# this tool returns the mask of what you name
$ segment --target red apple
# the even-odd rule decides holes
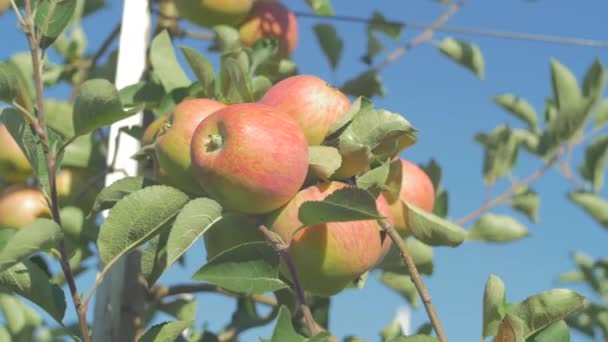
[[[279,52],[281,56],[288,57],[293,53],[297,46],[298,42],[298,23],[295,14],[287,9],[284,5],[277,1],[257,1],[254,5],[248,17],[240,27],[239,31],[242,44],[249,47],[261,38],[274,38],[278,40],[279,46]]]
[[[250,11],[252,7],[254,0],[176,0],[175,3],[181,17],[192,23],[203,27],[210,28],[219,25],[225,25],[236,26],[242,22]]]
[[[262,104],[250,103],[231,105],[217,111],[209,116],[200,123],[193,135],[191,145],[192,166],[197,179],[203,189],[225,206],[244,213],[255,214],[267,213],[287,203],[298,191],[304,183],[308,167],[308,146],[304,135],[296,121],[277,109]]]
[[[13,185],[4,190],[0,195],[0,228],[21,228],[32,223],[38,218],[51,218],[51,213],[44,196],[38,189],[30,188],[23,185]]]
[[[34,173],[28,160],[17,143],[4,125],[5,124],[0,123],[0,177],[9,183],[22,183]]]
[[[287,78],[279,82],[269,89],[260,101],[261,103],[272,106],[281,110],[293,117],[300,125],[310,145],[319,145],[325,138],[331,125],[347,111],[350,106],[350,101],[340,90],[328,84],[318,77],[311,75],[295,75]]]
[[[155,150],[160,169],[164,171],[168,180],[168,183],[188,193],[201,194],[202,192],[192,172],[192,162],[190,156],[190,144],[194,131],[199,123],[210,114],[221,108],[225,107],[223,103],[208,99],[190,99],[179,103],[169,115],[167,122],[160,130],[157,137]]]
[[[386,191],[384,195],[389,202],[394,219],[394,226],[401,234],[406,235],[412,231],[407,224],[407,209],[404,207],[403,202],[411,204],[423,210],[430,212],[434,209],[435,191],[431,180],[424,170],[419,167],[415,164],[400,158],[402,173],[400,178],[395,172],[396,169],[391,168],[391,174],[389,174],[389,186],[391,179],[396,180],[401,179],[401,189],[398,197]]]
[[[390,246],[382,246],[381,239],[380,227],[376,220],[369,220],[346,222],[333,222],[306,227],[295,232],[302,224],[298,217],[299,209],[302,204],[307,201],[318,201],[322,200],[336,190],[347,187],[345,183],[331,182],[308,187],[301,191],[285,206],[271,216],[268,221],[269,228],[280,236],[285,242],[290,244],[289,253],[292,258],[299,278],[304,289],[313,294],[321,296],[330,296],[339,292],[352,281],[376,265]],[[286,277],[290,276],[283,264],[280,270]],[[381,210],[386,211],[386,206]]]

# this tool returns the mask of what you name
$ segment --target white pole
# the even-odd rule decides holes
[[[134,324],[129,317],[133,313],[126,309],[125,294],[137,285],[137,272],[128,271],[132,267],[138,267],[139,263],[124,257],[116,263],[106,275],[96,294],[93,327],[93,342],[119,341],[136,332],[123,330],[130,325],[132,331]],[[139,82],[146,66],[146,54],[151,22],[148,0],[124,0],[115,84],[118,89]],[[140,142],[126,134],[120,134],[119,150],[116,156],[115,168],[124,172],[130,176],[136,175],[138,171],[138,162],[130,158],[140,149]],[[143,114],[139,113],[114,124],[110,128],[109,134],[107,162],[110,163],[114,157],[116,142],[120,128],[126,126],[141,125],[143,121]],[[116,172],[107,175],[105,182],[108,185],[123,177],[123,173]]]

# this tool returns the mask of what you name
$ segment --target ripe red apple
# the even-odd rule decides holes
[[[17,143],[4,125],[5,124],[0,123],[0,177],[9,183],[22,183],[34,173],[28,160]]]
[[[202,192],[192,172],[192,162],[190,156],[190,144],[193,133],[199,123],[210,114],[221,108],[225,107],[223,103],[208,99],[190,99],[179,103],[169,115],[167,122],[160,130],[157,137],[155,150],[159,166],[166,174],[169,184],[173,185],[182,190],[189,193],[201,194]]]
[[[277,1],[259,1],[254,4],[249,15],[240,27],[239,31],[242,44],[250,47],[261,38],[274,38],[278,40],[279,46],[279,52],[281,56],[288,57],[293,53],[297,46],[298,42],[298,23],[295,14],[287,9],[284,5]]]
[[[213,258],[222,252],[243,243],[259,241],[265,241],[265,237],[258,228],[258,219],[238,213],[227,213],[217,222],[206,231],[204,235],[204,241],[208,260]]]
[[[44,195],[39,190],[21,185],[14,185],[5,189],[0,195],[0,228],[21,228],[32,223],[38,218],[51,218],[51,212],[47,205]]]
[[[287,78],[279,82],[269,89],[260,101],[261,103],[272,106],[281,110],[293,117],[300,125],[310,145],[319,145],[325,138],[331,125],[347,111],[350,106],[350,101],[340,90],[328,84],[318,77],[311,75],[295,75]]]
[[[192,168],[202,188],[225,206],[244,213],[253,214],[267,213],[287,203],[298,191],[304,183],[308,167],[308,146],[304,135],[296,122],[286,114],[274,108],[265,105],[253,103],[231,105],[217,111],[210,115],[200,123],[193,135],[191,145]]]
[[[390,242],[385,242],[386,246],[382,246],[381,239],[380,227],[376,220],[370,220],[346,222],[333,222],[306,227],[295,232],[302,224],[298,217],[299,209],[302,204],[307,201],[318,201],[322,200],[336,190],[347,187],[345,183],[331,182],[308,187],[301,191],[285,206],[271,216],[268,221],[269,228],[280,236],[285,242],[290,244],[289,253],[293,260],[299,278],[304,289],[313,294],[321,296],[330,296],[339,292],[352,281],[376,265],[388,250]],[[289,273],[283,264],[280,271],[289,278]],[[387,212],[385,204],[382,210]]]
[[[415,164],[400,158],[402,172],[401,179],[401,188],[399,196],[397,197],[389,192],[383,194],[389,202],[394,219],[394,226],[401,234],[406,235],[412,231],[407,224],[407,211],[402,202],[409,203],[423,210],[430,212],[433,210],[435,198],[435,191],[431,180],[424,170],[419,167]],[[394,175],[395,169],[392,169],[388,179],[399,179],[398,175]]]
[[[219,25],[225,25],[236,26],[242,22],[250,11],[252,7],[254,0],[176,0],[175,3],[181,17],[192,23],[203,27],[210,28]]]

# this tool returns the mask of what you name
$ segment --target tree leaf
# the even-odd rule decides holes
[[[251,88],[251,80],[249,76],[238,61],[232,57],[222,58],[222,63],[220,73],[221,86],[220,93],[222,97],[222,102],[230,104],[248,102],[253,102],[253,94]]]
[[[569,199],[579,206],[600,224],[605,228],[608,229],[608,201],[604,199],[593,193],[581,192],[569,192],[568,195]]]
[[[390,38],[396,40],[400,38],[402,33],[403,25],[399,23],[391,22],[387,21],[386,18],[379,12],[375,11],[372,13],[372,17],[368,25],[368,31],[375,32],[382,32]]]
[[[401,336],[393,339],[388,342],[439,342],[440,340],[435,337],[427,335],[419,334],[415,335],[407,336]]]
[[[462,41],[451,37],[446,37],[438,44],[439,51],[457,63],[468,69],[478,76],[478,78],[482,80],[484,79],[484,58],[478,46],[473,44]]]
[[[185,46],[181,46],[180,48],[188,63],[200,83],[203,90],[203,95],[206,97],[213,97],[213,85],[215,74],[214,68],[210,61],[196,50]]]
[[[383,284],[399,293],[413,308],[418,308],[419,304],[418,300],[419,296],[415,285],[411,279],[409,275],[402,274],[389,272],[384,272],[379,279]]]
[[[383,342],[392,341],[396,338],[403,335],[399,321],[397,319],[393,319],[388,325],[383,328],[380,332],[381,337]]]
[[[384,190],[386,182],[388,178],[390,169],[390,162],[388,161],[379,166],[356,178],[356,183],[357,187],[369,191],[376,196],[377,196]]]
[[[554,289],[531,296],[519,303],[515,303],[510,310],[511,314],[517,317],[523,321],[523,327],[524,337],[527,338],[532,335],[550,325],[561,320],[581,308],[585,302],[585,298],[581,295],[571,290],[563,289]]]
[[[598,129],[602,127],[608,123],[608,100],[605,100],[600,103],[596,112],[596,117],[594,125],[595,128]]]
[[[407,210],[407,224],[412,230],[413,235],[418,239],[427,244],[433,246],[449,246],[454,247],[460,245],[465,239],[467,235],[466,231],[460,227],[431,213],[429,213],[410,204],[402,202],[402,204]]]
[[[497,276],[492,274],[488,278],[485,285],[483,300],[483,314],[482,337],[484,340],[489,336],[494,336],[498,333],[498,329],[503,318],[501,314],[501,309],[504,305],[506,301],[505,285],[501,279]]]
[[[50,314],[54,319],[61,323],[66,309],[65,297],[63,292],[60,287],[52,283],[47,273],[35,264],[29,261],[25,261],[15,265],[0,273],[0,288],[11,291],[33,302]]]
[[[527,124],[529,129],[533,132],[538,132],[537,119],[537,114],[533,107],[525,99],[515,96],[511,94],[502,94],[494,97],[493,101],[507,111],[511,113],[523,121]]]
[[[268,78],[264,76],[257,76],[252,79],[252,90],[253,96],[255,101],[259,101],[272,86],[273,84]]]
[[[325,341],[328,336],[329,338],[329,333],[325,332],[322,332],[311,338],[306,338],[298,334],[294,328],[292,322],[291,314],[286,306],[282,305],[279,309],[278,317],[276,323],[270,342],[281,342],[285,341],[294,342],[320,342]]]
[[[328,61],[330,65],[332,70],[335,70],[340,60],[344,45],[344,41],[340,38],[334,26],[330,24],[324,23],[319,23],[314,26],[314,30],[316,35],[317,40]]]
[[[514,165],[517,158],[519,141],[510,128],[506,126],[499,126],[494,129],[490,135],[480,134],[476,136],[476,140],[484,146],[484,158],[483,167],[484,181],[489,185],[494,183],[508,172]]]
[[[73,126],[76,135],[82,135],[130,116],[140,110],[137,108],[126,111],[124,110],[117,90],[113,84],[104,79],[91,79],[83,83],[79,89],[74,100],[73,109]]]
[[[306,0],[306,2],[317,15],[322,16],[332,16],[334,15],[334,11],[332,7],[331,2],[330,0]]]
[[[160,229],[160,233],[151,239],[143,251],[141,258],[141,274],[144,276],[149,287],[154,285],[168,267],[167,254],[167,242],[170,231],[170,227],[164,227]]]
[[[179,190],[166,186],[155,185],[132,193],[119,200],[109,213],[101,227],[97,242],[100,258],[109,267],[119,258],[152,238],[161,229],[172,222],[177,215],[188,201],[188,196]]]
[[[141,176],[133,176],[119,179],[110,185],[101,190],[101,192],[97,195],[89,217],[92,214],[100,212],[104,210],[112,208],[116,203],[124,197],[132,193],[154,184],[156,182]]]
[[[56,244],[63,236],[61,229],[54,221],[41,218],[29,225],[20,229],[10,238],[5,246],[0,252],[0,272],[1,272],[26,259],[32,254],[55,246]]]
[[[559,111],[578,106],[577,105],[581,99],[581,94],[577,80],[571,71],[565,66],[553,58],[550,63],[551,65],[551,77],[554,96]]]
[[[253,242],[238,245],[219,254],[213,258],[193,275],[193,279],[201,281],[206,281],[232,291],[251,294],[256,293],[263,293],[277,290],[288,286],[279,279],[279,255],[265,242]]]
[[[339,152],[336,148],[328,146],[309,146],[309,167],[308,171],[309,177],[313,177],[317,179],[326,180],[339,168],[342,162],[342,158]]]
[[[344,222],[362,220],[380,219],[383,217],[377,210],[375,198],[367,191],[352,187],[338,189],[321,201],[308,201],[301,204],[299,211],[299,219],[303,226],[310,226],[330,222]]]
[[[433,273],[434,266],[433,261],[433,248],[414,238],[409,238],[405,240],[407,248],[418,269],[421,274],[430,275]],[[387,272],[404,274],[408,274],[408,270],[398,250],[395,246],[392,246],[387,254],[375,268],[381,269]]]
[[[37,36],[42,37],[40,41],[40,47],[44,49],[48,48],[68,25],[75,11],[77,0],[42,0],[36,7],[34,22]]]
[[[15,67],[13,63],[9,62],[2,62],[0,65],[0,100],[10,105],[11,105],[14,100],[25,108],[32,110],[33,106],[28,89],[26,80],[23,74],[21,73],[19,68]]]
[[[341,133],[348,125],[352,120],[360,111],[364,111],[373,109],[373,104],[369,99],[360,96],[352,103],[348,110],[337,119],[330,127],[328,133],[328,140],[330,140],[334,134]]]
[[[564,320],[561,320],[557,322],[550,325],[529,338],[526,340],[529,342],[570,342],[571,338],[570,335],[570,331],[568,326]]]
[[[538,221],[538,212],[540,204],[540,198],[537,193],[533,190],[529,188],[525,188],[515,193],[510,202],[510,205],[516,210],[522,213],[528,217],[531,221],[537,223]]]
[[[192,297],[187,299],[184,297],[178,298],[174,300],[167,302],[160,303],[158,307],[159,310],[173,316],[178,320],[183,321],[196,321],[197,304],[197,300],[193,296],[189,296]]]
[[[501,322],[498,328],[496,336],[493,340],[493,342],[525,342],[524,327],[525,322],[524,322],[519,318],[508,313],[505,318]]]
[[[183,331],[192,325],[193,321],[176,321],[174,322],[164,322],[153,326],[144,334],[137,340],[140,342],[155,342],[176,341]]]
[[[354,78],[349,80],[342,86],[342,90],[345,94],[357,97],[362,96],[367,98],[371,98],[376,95],[384,97],[386,92],[378,72],[377,70],[368,70],[358,75]]]
[[[606,80],[605,70],[600,61],[596,58],[592,64],[588,69],[586,73],[583,81],[582,90],[582,95],[595,101],[601,99],[604,91]]]
[[[604,184],[605,171],[608,154],[608,135],[605,135],[593,140],[587,147],[585,151],[585,158],[583,163],[579,168],[581,176],[592,184],[595,192],[599,192]]]
[[[468,232],[468,239],[482,241],[503,243],[508,242],[526,237],[529,234],[527,228],[510,216],[497,215],[488,213],[481,216],[474,225]]]
[[[175,89],[188,87],[192,83],[179,64],[172,44],[171,39],[167,30],[164,30],[152,40],[150,48],[150,62],[155,73],[158,77],[167,94],[172,93]]]

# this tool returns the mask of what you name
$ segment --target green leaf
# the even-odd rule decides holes
[[[551,61],[551,77],[554,96],[559,111],[572,108],[577,106],[581,98],[581,94],[577,80],[571,71],[565,66],[553,58]]]
[[[269,320],[273,320],[277,316],[279,311],[274,309],[268,316],[261,316],[257,311],[255,302],[250,297],[242,297],[237,300],[237,306],[232,316],[232,318],[226,329],[235,329],[241,332],[252,328],[267,325]]]
[[[76,0],[42,0],[36,7],[36,11],[34,20],[35,24],[36,35],[42,37],[40,41],[40,46],[43,50],[50,46],[66,27],[69,23],[76,8]]]
[[[527,339],[527,342],[570,342],[571,339],[570,335],[570,331],[568,326],[564,320],[557,321],[559,322],[554,323]]]
[[[60,287],[52,283],[47,273],[35,264],[29,261],[25,261],[15,265],[8,269],[0,273],[0,288],[11,291],[33,302],[43,309],[60,323],[62,321],[66,308],[65,296]]]
[[[439,339],[436,338],[432,336],[420,334],[416,334],[418,335],[405,336],[401,336],[393,339],[388,342],[439,342]]]
[[[587,147],[585,151],[585,158],[583,164],[579,167],[580,173],[584,179],[588,180],[593,186],[594,191],[596,192],[600,191],[604,184],[605,171],[608,154],[608,135],[604,135],[592,141]]]
[[[62,163],[62,167],[67,167],[86,168],[97,169],[105,167],[105,158],[102,144],[98,143],[94,134],[90,133],[78,137],[67,146],[64,151],[64,155]]]
[[[24,77],[24,76],[17,67],[16,68],[12,62],[4,62],[0,64],[0,100],[10,105],[14,101],[15,101],[27,109],[33,108],[29,93],[27,86],[27,82]]]
[[[506,174],[514,165],[517,158],[519,142],[512,129],[506,126],[499,126],[494,129],[490,135],[479,134],[475,137],[477,141],[483,145],[485,149],[484,154],[483,173],[486,184],[491,185]]]
[[[309,177],[311,176],[317,179],[326,180],[339,168],[342,162],[342,158],[339,152],[336,148],[328,146],[309,146],[309,167],[308,171]]]
[[[383,328],[380,332],[381,337],[383,342],[392,341],[396,338],[403,335],[399,321],[397,319],[393,319],[388,325]]]
[[[563,289],[553,289],[527,298],[522,302],[514,304],[511,310],[511,314],[519,318],[523,321],[523,331],[526,338],[532,335],[550,325],[563,319],[581,308],[585,302],[585,298],[581,295],[571,290]]]
[[[221,87],[220,92],[223,102],[230,104],[248,102],[253,102],[253,94],[251,88],[251,80],[242,66],[237,60],[231,57],[229,57],[222,60],[222,64],[220,72]]]
[[[409,238],[405,240],[407,248],[418,269],[421,274],[432,275],[434,267],[433,262],[433,248],[414,238]],[[393,273],[407,274],[408,270],[397,248],[393,245],[387,254],[376,267],[385,271]]]
[[[383,284],[399,293],[413,308],[418,308],[419,304],[418,300],[419,296],[415,286],[409,275],[402,274],[398,273],[386,272],[381,275],[379,279]]]
[[[68,102],[51,99],[45,99],[44,104],[47,120],[47,124],[56,131],[65,137],[72,137],[75,135],[74,131],[72,115],[72,106]]]
[[[319,23],[314,26],[314,30],[316,35],[317,40],[322,50],[327,58],[332,70],[335,70],[340,60],[342,53],[344,45],[344,41],[339,37],[335,28],[333,25],[325,23]]]
[[[109,267],[119,258],[152,238],[161,229],[172,222],[177,215],[188,201],[188,196],[179,190],[166,186],[149,186],[130,194],[119,200],[109,213],[101,227],[97,242],[100,258]]]
[[[203,90],[203,95],[206,97],[213,97],[213,85],[215,74],[214,68],[210,61],[196,50],[185,46],[181,46],[180,48],[188,63],[200,83]]]
[[[143,335],[138,339],[138,342],[155,342],[176,341],[181,335],[183,331],[191,326],[193,322],[191,321],[177,321],[173,322],[166,322],[155,325],[152,327]]]
[[[382,32],[390,38],[396,40],[400,38],[402,31],[403,25],[399,23],[391,22],[387,21],[385,17],[381,13],[374,11],[371,19],[368,26],[368,31],[375,32]]]
[[[459,245],[465,240],[467,233],[465,230],[451,222],[441,218],[431,213],[429,213],[412,205],[403,202],[404,209],[407,209],[407,226],[411,227],[413,235],[418,239],[427,244],[433,246],[449,246],[454,247]]]
[[[334,15],[334,11],[332,7],[331,2],[330,0],[306,0],[306,2],[317,15],[322,16],[332,16]]]
[[[290,311],[286,307],[282,305],[279,310],[278,317],[276,323],[270,342],[281,342],[285,341],[294,342],[320,342],[325,341],[329,334],[326,332],[322,332],[315,336],[310,338],[306,338],[298,334],[294,328],[292,322],[291,315]]]
[[[510,216],[497,215],[488,213],[481,216],[474,225],[468,232],[468,239],[490,242],[504,243],[523,238],[529,235],[526,227]]]
[[[373,103],[368,99],[364,97],[358,97],[351,105],[348,110],[335,121],[330,127],[327,135],[329,137],[333,136],[336,132],[340,132],[347,127],[347,124],[351,122],[355,115],[357,115],[360,111],[364,111],[373,109]]]
[[[375,198],[367,191],[352,187],[345,187],[347,188],[338,189],[321,201],[308,201],[301,204],[299,211],[299,219],[303,226],[310,226],[330,222],[344,222],[362,220],[379,219],[383,217],[377,210]]]
[[[525,342],[524,322],[519,318],[508,313],[502,321],[498,328],[496,336],[492,342]]]
[[[596,116],[594,126],[597,130],[598,129],[602,127],[608,123],[608,100],[605,100],[600,103],[596,112]]]
[[[179,88],[183,88],[187,87],[192,83],[179,64],[173,47],[171,39],[167,30],[162,30],[152,41],[150,48],[150,62],[155,73],[158,77],[165,90],[166,93],[170,93]]]
[[[459,40],[451,37],[446,37],[438,44],[439,51],[457,63],[468,69],[478,76],[478,78],[482,80],[484,79],[484,59],[480,49],[477,45]]]
[[[522,213],[528,217],[531,221],[537,223],[538,221],[538,212],[540,204],[540,198],[535,191],[529,188],[523,188],[514,194],[509,204],[516,210]]]
[[[596,101],[602,98],[604,91],[606,80],[605,70],[601,63],[598,59],[595,59],[591,66],[588,69],[585,75],[582,87],[582,95],[595,101]]]
[[[83,83],[78,91],[74,100],[73,111],[73,126],[76,135],[82,135],[130,116],[140,110],[137,108],[125,111],[119,97],[118,92],[114,85],[108,81],[103,79],[92,79]]]
[[[160,106],[163,98],[166,94],[161,84],[159,84],[151,80],[146,82],[142,81],[125,87],[119,90],[119,96],[124,106],[144,106],[144,108],[151,109]]]
[[[26,259],[32,254],[55,246],[56,244],[63,236],[61,229],[54,221],[47,219],[39,219],[31,224],[18,230],[8,241],[4,248],[0,252],[0,272],[1,272]]]
[[[529,129],[533,132],[538,132],[537,114],[533,107],[525,99],[515,96],[511,94],[502,94],[494,97],[493,101],[507,111],[511,113],[523,121],[527,124]]]
[[[593,193],[581,192],[569,192],[568,196],[570,200],[579,206],[588,214],[600,224],[605,228],[608,229],[608,200],[606,200]]]
[[[342,90],[345,94],[350,95],[357,97],[361,96],[371,98],[376,95],[381,96],[385,96],[386,92],[381,80],[381,79],[377,70],[368,70],[358,75],[354,78],[348,81],[343,85]]]
[[[422,168],[429,177],[430,178],[434,188],[436,189],[440,188],[441,181],[442,179],[442,172],[441,168],[437,162],[433,159],[431,159],[428,163],[427,165],[420,164],[419,166]]]
[[[433,214],[434,214],[442,218],[446,218],[448,214],[449,208],[449,196],[447,192],[440,187],[435,193],[435,202],[433,210]]]
[[[263,293],[277,290],[288,286],[279,279],[279,255],[265,242],[253,242],[238,245],[219,254],[213,258],[193,275],[193,279],[201,281],[206,281],[231,291],[253,294],[254,293]]]
[[[215,33],[214,45],[211,48],[211,50],[226,52],[232,51],[241,48],[240,38],[238,29],[228,25],[219,25],[212,28]]]
[[[132,177],[126,177],[118,180],[101,190],[101,191],[97,196],[90,214],[101,212],[103,210],[112,208],[116,203],[124,197],[132,193],[154,184],[154,181],[140,176],[134,176]]]
[[[160,303],[158,307],[159,310],[173,316],[178,320],[183,321],[196,321],[197,303],[196,298],[188,299],[183,298],[179,298],[174,300],[167,302]]]
[[[167,256],[167,242],[170,231],[170,227],[164,227],[160,229],[160,233],[151,239],[143,251],[141,258],[141,273],[145,278],[148,286],[154,285],[168,267]]]
[[[380,194],[380,192],[384,190],[386,183],[388,179],[390,168],[390,162],[388,161],[358,177],[356,180],[356,185],[360,188],[369,191],[376,196]]]
[[[504,305],[506,301],[505,285],[499,277],[495,275],[490,275],[487,280],[485,286],[483,300],[483,314],[482,337],[484,339],[489,336],[495,336],[497,333],[502,320],[501,309]]]
[[[253,96],[255,101],[259,101],[272,86],[273,85],[272,83],[267,77],[263,76],[256,76],[256,77],[252,79],[252,90]]]

